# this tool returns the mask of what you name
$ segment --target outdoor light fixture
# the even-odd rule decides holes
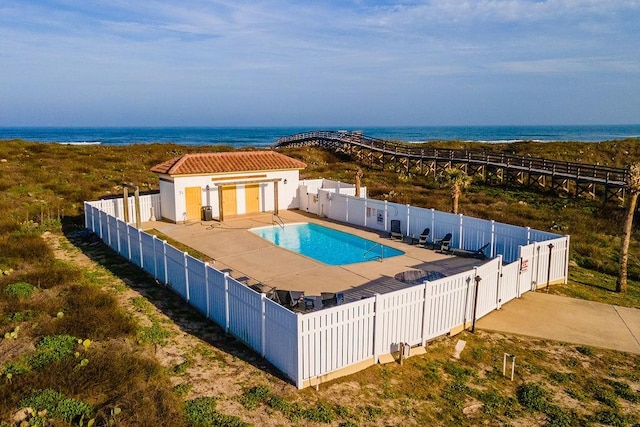
[[[283,182],[286,186],[287,183],[287,179],[285,178]]]

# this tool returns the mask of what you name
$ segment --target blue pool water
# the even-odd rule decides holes
[[[403,255],[404,252],[357,236],[311,223],[301,223],[299,224],[290,224],[283,227],[275,226],[255,228],[250,231],[267,240],[279,246],[329,265],[344,265],[380,259],[381,255],[386,258]]]

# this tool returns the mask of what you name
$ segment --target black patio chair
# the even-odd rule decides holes
[[[434,249],[438,250],[441,252],[448,252],[452,237],[452,233],[447,233],[444,237],[440,239],[436,239],[433,241],[433,245]]]
[[[419,236],[418,242],[418,246],[426,247],[428,243],[427,241],[430,233],[430,228],[425,228],[421,234]]]
[[[401,229],[401,224],[400,220],[391,220],[390,225],[391,225],[390,234],[390,238],[393,239],[397,239],[401,240],[403,239],[403,235]]]

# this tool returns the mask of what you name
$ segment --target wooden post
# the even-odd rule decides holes
[[[222,222],[224,221],[223,202],[223,188],[222,186],[218,186],[218,190],[219,210],[219,221]]]

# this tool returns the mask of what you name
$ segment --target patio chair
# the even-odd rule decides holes
[[[448,252],[452,237],[452,233],[447,233],[444,237],[439,239],[435,239],[433,242],[433,247],[441,252]]]
[[[476,250],[454,249],[450,250],[452,254],[457,256],[474,258],[478,259],[483,260],[488,258],[484,251],[491,245],[488,243]]]
[[[391,226],[390,233],[390,238],[393,239],[397,239],[401,240],[403,239],[403,235],[401,229],[401,224],[400,220],[391,220],[390,225]]]
[[[427,242],[428,237],[430,233],[430,228],[425,228],[421,234],[419,235],[419,239],[417,245],[422,247],[426,247],[428,243]]]

